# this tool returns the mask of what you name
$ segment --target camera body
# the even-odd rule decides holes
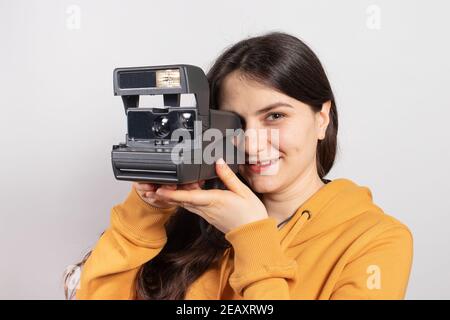
[[[217,177],[214,163],[219,157],[223,158],[235,173],[238,169],[239,153],[233,141],[236,136],[227,129],[237,130],[243,128],[240,119],[235,113],[210,109],[209,104],[209,86],[207,78],[202,69],[196,66],[183,64],[140,67],[116,68],[113,73],[114,94],[122,97],[127,119],[127,128],[126,141],[112,147],[111,156],[113,171],[116,179],[161,184],[184,184]],[[140,95],[163,95],[164,107],[139,107],[139,99]],[[192,94],[195,98],[195,106],[180,106],[180,98],[182,94]],[[223,137],[212,141],[203,137],[208,129],[215,129]],[[223,150],[213,155],[209,161],[205,161],[204,152],[208,149]]]

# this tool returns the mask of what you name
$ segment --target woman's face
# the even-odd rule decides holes
[[[243,78],[237,70],[227,76],[224,80],[219,106],[220,110],[236,112],[241,118],[245,132],[245,150],[246,160],[251,164],[239,165],[239,171],[254,191],[258,193],[277,193],[287,189],[297,181],[306,175],[314,173],[317,177],[316,160],[316,149],[318,139],[323,139],[329,120],[328,116],[330,103],[324,103],[322,111],[315,113],[308,105],[255,81]],[[265,160],[273,160],[267,165],[260,165]]]

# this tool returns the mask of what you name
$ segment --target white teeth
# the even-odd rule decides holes
[[[270,160],[259,162],[255,165],[263,166],[266,166],[267,165],[276,163],[279,159],[273,159],[275,160]]]

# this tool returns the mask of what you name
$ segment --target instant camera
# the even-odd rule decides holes
[[[161,184],[184,184],[217,177],[214,163],[219,157],[223,157],[233,171],[237,173],[239,155],[234,140],[236,129],[243,128],[240,119],[235,113],[210,109],[209,104],[209,86],[207,78],[202,69],[196,66],[180,64],[156,66],[116,68],[113,73],[114,95],[122,96],[127,122],[126,142],[113,145],[111,155],[113,171],[116,179]],[[164,106],[139,106],[140,95],[163,95]],[[181,94],[190,94],[195,97],[195,105],[180,106]],[[211,128],[221,131],[221,139],[204,139],[204,133]],[[214,161],[205,161],[203,154],[206,148],[216,148],[223,151],[212,155]]]

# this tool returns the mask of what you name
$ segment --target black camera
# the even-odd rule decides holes
[[[161,184],[179,184],[190,183],[217,177],[214,162],[221,157],[225,160],[233,171],[237,172],[239,163],[244,163],[244,155],[236,147],[236,138],[242,137],[242,125],[239,117],[234,113],[209,108],[209,86],[207,78],[202,69],[194,65],[170,65],[139,67],[116,68],[113,73],[114,95],[121,95],[127,118],[127,127],[126,142],[113,146],[111,155],[113,171],[116,179]],[[164,103],[163,107],[139,107],[139,99],[140,95],[162,95]],[[195,98],[195,105],[180,106],[181,94],[192,94]]]

